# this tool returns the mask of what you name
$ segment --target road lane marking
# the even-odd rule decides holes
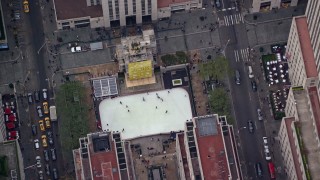
[[[232,15],[230,15],[231,23],[232,26],[234,24],[233,21]]]
[[[228,20],[228,19],[225,15],[224,18],[226,26],[228,26],[229,25]]]
[[[235,17],[236,22],[234,23],[239,24],[240,24],[238,17],[238,14],[236,14]]]
[[[242,14],[240,14],[240,22],[241,20],[244,24],[244,20]]]
[[[239,55],[237,50],[234,50],[235,58],[236,62],[239,62]]]

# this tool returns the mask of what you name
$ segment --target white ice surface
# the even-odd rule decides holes
[[[101,102],[99,106],[102,128],[104,130],[117,131],[121,132],[122,139],[129,139],[153,134],[164,133],[175,131],[184,130],[184,125],[186,121],[191,119],[192,117],[191,107],[188,92],[181,88],[175,88],[170,90],[165,90],[140,94],[119,97],[111,99],[106,99]],[[157,93],[162,100],[157,97]],[[144,97],[145,101],[142,101]]]

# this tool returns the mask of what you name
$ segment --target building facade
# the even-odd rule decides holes
[[[307,18],[308,23],[308,27],[310,35],[312,47],[314,52],[314,55],[316,62],[318,72],[320,72],[320,37],[319,39],[320,30],[319,21],[320,15],[319,10],[320,12],[320,1],[316,0],[309,0],[308,3],[305,14]],[[318,84],[318,89],[320,86],[320,84]]]
[[[6,141],[7,139],[6,132],[6,128],[4,116],[4,112],[3,108],[0,108],[0,143]],[[1,106],[3,104],[2,100],[2,96],[0,93],[0,102]]]
[[[64,29],[86,27],[96,28],[101,27],[109,28],[111,27],[128,26],[137,24],[150,23],[162,18],[169,18],[173,12],[198,8],[202,8],[202,0],[180,0],[176,1],[170,0],[71,0],[67,1],[63,0],[54,0],[54,8],[56,16],[57,28],[58,30]]]
[[[287,8],[288,7],[293,6],[297,6],[298,2],[298,0],[253,0],[252,3],[252,7],[251,11],[252,13],[263,12],[268,12],[273,9]]]
[[[318,73],[316,67],[314,55],[312,48],[311,43],[310,37],[308,29],[307,19],[305,16],[293,17],[287,44],[286,55],[288,60],[289,72],[289,76],[293,87],[300,86],[305,87],[303,88],[314,86],[318,84]]]

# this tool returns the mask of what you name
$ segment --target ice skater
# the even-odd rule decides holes
[[[156,108],[157,110],[157,105]]]
[[[168,111],[167,109],[165,113],[168,113]]]
[[[143,101],[145,101],[145,98],[143,96]]]
[[[122,104],[122,102],[120,101],[121,106]]]
[[[168,95],[170,92],[171,91],[168,91]]]
[[[124,132],[124,128],[123,127],[122,132]]]
[[[128,108],[128,105],[126,105],[126,108]]]
[[[128,111],[129,112],[130,112],[129,108]]]

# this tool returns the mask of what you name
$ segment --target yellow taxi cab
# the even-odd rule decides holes
[[[29,12],[29,2],[26,0],[22,2],[24,3],[23,4],[24,12],[27,13]]]
[[[43,120],[39,120],[39,126],[41,131],[45,131],[45,127],[44,122]]]
[[[44,114],[49,114],[48,102],[43,102],[43,106]]]
[[[45,120],[45,124],[46,128],[50,128],[51,126],[50,120],[49,117],[46,117]]]
[[[42,143],[43,147],[47,147],[48,146],[47,142],[47,138],[46,135],[42,135],[41,138],[42,139]]]

